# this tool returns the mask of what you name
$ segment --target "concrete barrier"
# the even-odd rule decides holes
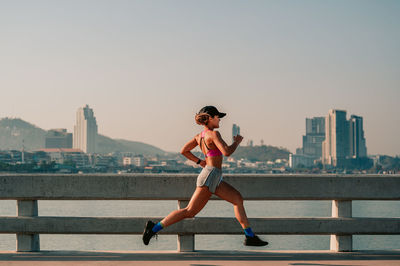
[[[92,217],[40,217],[37,208],[37,200],[178,200],[178,208],[184,208],[195,189],[196,175],[146,174],[112,175],[108,174],[84,175],[31,175],[0,175],[0,200],[12,199],[17,200],[18,209],[16,217],[0,217],[0,233],[17,233],[17,251],[40,251],[39,234],[141,234],[145,223],[150,217],[96,218]],[[352,218],[351,200],[400,200],[400,176],[364,175],[236,175],[224,175],[224,180],[238,189],[245,200],[332,200],[332,218],[250,218],[250,222],[259,234],[324,234],[331,235],[331,251],[352,251],[352,234],[400,234],[400,218]],[[163,230],[161,234],[178,234],[178,251],[194,251],[194,234],[242,234],[243,232],[238,222],[233,218],[204,217],[187,219]],[[151,217],[154,220],[159,220],[163,217]],[[213,195],[212,199],[219,199]]]

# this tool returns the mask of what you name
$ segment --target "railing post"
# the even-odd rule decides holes
[[[341,252],[348,251],[352,251],[352,235],[331,235],[330,246],[331,251]],[[332,216],[333,218],[344,217],[348,218],[352,217],[352,201],[345,201],[333,200],[332,203]]]
[[[17,252],[40,251],[40,247],[39,234],[25,234],[21,233],[16,235],[16,248]],[[17,200],[17,216],[21,217],[31,217],[38,216],[38,205],[37,200]]]
[[[194,234],[188,234],[182,235],[178,234],[177,242],[178,252],[193,252],[195,243],[194,240]],[[178,209],[180,209],[184,208],[188,205],[189,201],[190,200],[178,200]]]

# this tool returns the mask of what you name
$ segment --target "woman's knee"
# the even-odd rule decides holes
[[[237,191],[236,197],[235,195],[234,205],[243,205],[243,201],[244,201],[242,196],[239,191],[238,193]]]

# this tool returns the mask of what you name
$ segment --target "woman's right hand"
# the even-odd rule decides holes
[[[236,143],[239,144],[242,142],[243,138],[241,135],[237,135],[232,138],[234,138],[234,142],[238,142]]]

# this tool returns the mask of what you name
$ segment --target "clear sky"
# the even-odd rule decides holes
[[[306,117],[325,116],[330,108],[341,109],[364,118],[364,130],[369,154],[400,154],[400,125],[399,110],[400,86],[400,1],[375,0],[329,1],[300,0],[296,1],[232,1],[149,1],[95,0],[37,1],[0,0],[0,117],[19,117],[44,129],[65,128],[72,132],[77,109],[86,104],[93,108],[98,122],[99,133],[111,137],[145,142],[169,151],[179,151],[182,145],[203,129],[194,123],[194,114],[205,105],[214,105],[228,114],[221,122],[221,134],[230,144],[232,123],[240,125],[244,144],[251,138],[258,145],[263,138],[265,144],[286,147],[293,152],[302,145]]]

